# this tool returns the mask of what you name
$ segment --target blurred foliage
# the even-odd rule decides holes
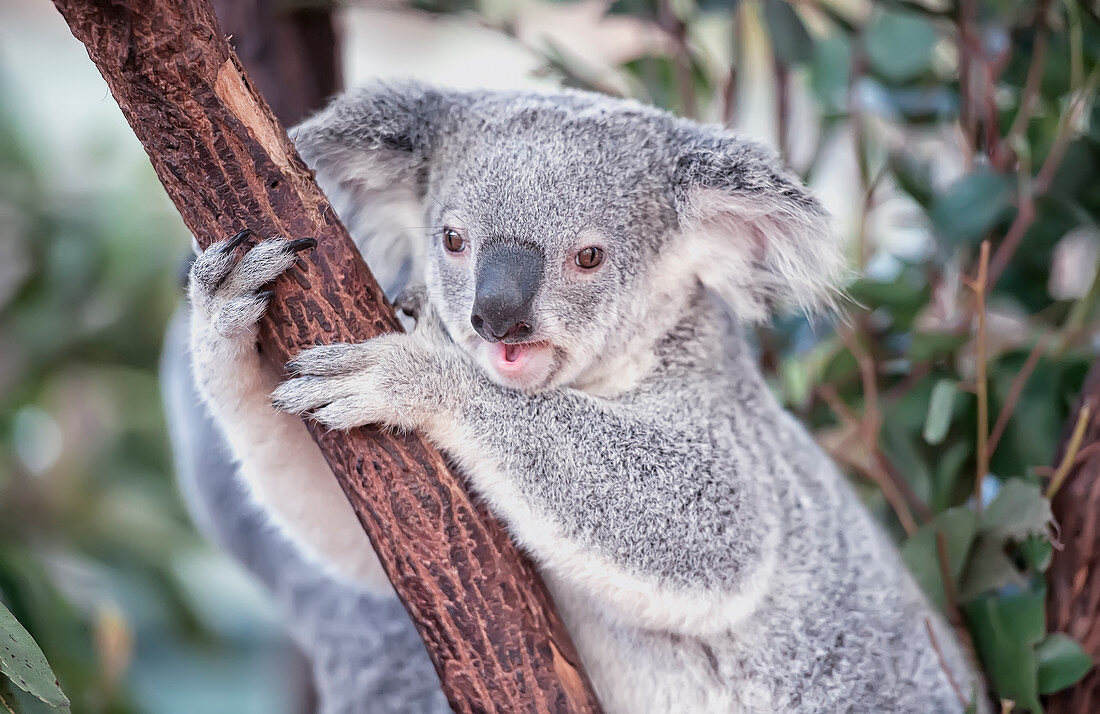
[[[0,635],[31,653],[40,646],[76,713],[148,711],[153,702],[179,701],[183,710],[154,706],[157,712],[203,710],[195,705],[194,652],[230,673],[243,659],[256,660],[256,649],[233,653],[242,643],[225,641],[199,609],[184,567],[210,551],[191,528],[173,481],[156,372],[164,326],[179,297],[186,239],[180,223],[143,156],[120,168],[115,150],[89,151],[86,175],[63,186],[45,178],[46,148],[30,146],[18,124],[11,88],[0,79]],[[68,712],[67,702],[51,694],[40,681],[50,671],[9,672],[0,648],[0,712]],[[279,711],[270,704],[243,707],[229,698],[221,711]],[[153,693],[165,667],[178,675]],[[271,647],[273,635],[267,634],[252,646]],[[236,691],[256,692],[231,681]],[[19,622],[4,619],[9,610]]]
[[[789,316],[758,332],[763,364],[778,393],[845,469],[893,538],[922,586],[974,646],[996,695],[1020,710],[1040,711],[1040,696],[1076,682],[1092,664],[1073,640],[1044,626],[1045,573],[1057,542],[1047,499],[1057,446],[1086,372],[1100,345],[1100,124],[1095,96],[1100,74],[1100,19],[1092,5],[1074,0],[801,0],[612,0],[605,11],[660,42],[642,42],[612,67],[597,67],[555,42],[522,40],[563,84],[635,97],[702,120],[744,128],[765,97],[774,142],[793,168],[825,194],[839,182],[856,185],[854,205],[839,220],[851,247],[850,310],[836,326]],[[118,588],[167,605],[174,633],[200,633],[202,627],[168,562],[192,537],[171,487],[154,374],[157,344],[176,293],[175,254],[148,235],[179,231],[151,179],[146,190],[59,196],[36,175],[34,154],[22,145],[0,102],[0,294],[0,598],[38,641],[79,712],[129,711],[135,707],[119,677],[133,658]],[[497,0],[409,0],[417,11],[459,14],[518,39],[520,6]],[[990,243],[985,302],[977,300],[983,240]],[[852,168],[829,172],[841,153]]]

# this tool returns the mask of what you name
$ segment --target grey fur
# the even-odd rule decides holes
[[[371,422],[423,431],[463,467],[472,484],[541,566],[608,711],[944,711],[964,709],[924,628],[930,623],[955,679],[967,694],[976,681],[954,639],[836,469],[801,426],[785,413],[767,388],[737,323],[761,319],[779,302],[811,309],[829,302],[842,261],[825,213],[813,197],[762,148],[715,128],[703,127],[637,104],[581,93],[555,95],[446,91],[415,85],[390,85],[349,93],[297,130],[298,146],[359,232],[360,245],[399,258],[371,266],[394,279],[422,268],[428,287],[406,300],[419,319],[413,333],[304,351],[292,365],[298,376],[275,389],[275,405],[340,429]],[[543,273],[533,308],[535,356],[522,373],[503,373],[470,323],[477,255],[493,242],[523,245],[543,256]],[[192,300],[213,302],[204,314],[215,315],[251,295],[252,274],[271,272],[249,256],[223,280],[234,289],[203,287],[204,255],[195,264]],[[382,208],[420,221],[390,232],[358,217]],[[572,255],[593,244],[606,254],[597,271],[576,270]],[[461,230],[469,247],[458,254],[444,250],[439,237],[444,224]],[[193,347],[201,352],[216,350],[218,337],[200,321],[193,324]]]
[[[294,639],[311,662],[320,710],[326,714],[440,714],[450,711],[422,642],[401,603],[391,596],[373,594],[332,577],[316,566],[287,535],[275,526],[264,509],[251,498],[249,486],[237,474],[224,438],[202,403],[191,376],[186,308],[174,316],[166,336],[161,369],[162,390],[171,432],[177,476],[189,510],[203,532],[247,568],[271,594],[277,607],[283,612]]]

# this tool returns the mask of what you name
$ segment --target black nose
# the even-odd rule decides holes
[[[487,246],[478,258],[475,293],[471,322],[477,333],[487,340],[516,342],[524,339],[533,333],[532,304],[543,274],[543,259],[538,251],[529,247],[500,243]]]

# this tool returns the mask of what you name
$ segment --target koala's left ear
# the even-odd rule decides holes
[[[777,159],[760,145],[728,135],[698,140],[681,154],[674,172],[674,190],[680,225],[696,264],[699,280],[723,296],[744,320],[763,320],[776,304],[787,304],[812,312],[832,305],[845,262],[827,212],[798,179],[780,167]]]
[[[302,157],[316,172],[315,176],[388,294],[394,296],[411,276],[422,275],[422,251],[416,230],[409,228],[423,223],[422,203],[426,189],[424,183],[438,132],[438,124],[454,102],[453,94],[413,82],[374,84],[339,95],[322,111],[289,131]]]

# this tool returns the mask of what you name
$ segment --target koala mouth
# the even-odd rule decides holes
[[[530,378],[541,376],[534,374],[547,371],[552,363],[551,346],[546,342],[538,341],[536,342],[510,343],[498,342],[489,344],[492,366],[498,374],[512,381],[525,382]]]

